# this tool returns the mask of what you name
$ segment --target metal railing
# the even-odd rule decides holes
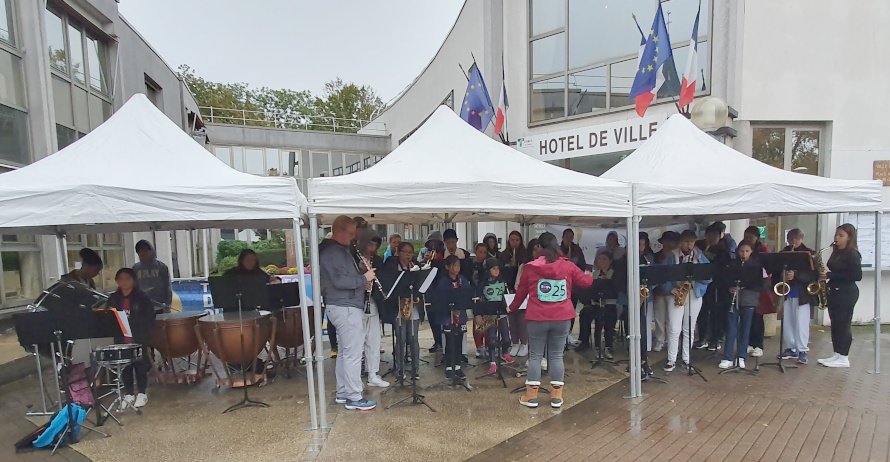
[[[240,109],[209,107],[200,107],[199,109],[204,122],[263,127],[304,130],[310,130],[343,133],[356,133],[361,130],[374,135],[386,135],[386,123],[367,120],[318,115],[313,115],[287,111],[259,111]]]

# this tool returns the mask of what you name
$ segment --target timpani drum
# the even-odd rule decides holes
[[[275,333],[276,319],[267,311],[247,311],[242,314],[239,321],[239,312],[230,312],[219,314],[209,315],[198,319],[198,323],[195,328],[200,342],[222,362],[226,371],[232,366],[249,367],[252,372],[256,370],[257,359]],[[213,368],[219,378],[218,384],[224,383],[231,387],[236,385],[231,374],[224,378]],[[265,373],[257,375],[250,373],[247,385],[265,380]],[[244,337],[243,350],[241,343],[242,328]]]
[[[159,352],[166,359],[190,356],[199,350],[200,346],[195,327],[198,323],[198,319],[206,315],[208,313],[195,311],[191,312],[187,311],[157,315],[151,337],[151,347]]]
[[[275,340],[276,345],[286,348],[296,348],[304,346],[303,324],[302,320],[300,307],[286,307],[275,314],[278,325]],[[308,311],[310,331],[314,323],[314,314],[311,308]]]

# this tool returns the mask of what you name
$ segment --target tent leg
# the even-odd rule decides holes
[[[881,222],[882,216],[882,212],[879,211],[875,213],[875,276],[874,282],[875,286],[874,301],[874,318],[875,328],[874,351],[874,370],[867,371],[871,374],[880,374],[880,346],[881,324],[881,303],[880,298],[882,281],[881,242],[882,226]]]
[[[323,318],[320,281],[320,272],[318,245],[318,224],[317,215],[310,213],[310,240],[309,244],[314,315],[316,349],[315,350],[315,358],[318,388],[318,408],[320,429],[330,428],[327,421],[326,405],[326,396],[324,370],[323,339],[322,318]]]
[[[203,259],[204,277],[209,278],[209,248],[209,238],[210,234],[208,229],[204,229],[202,234],[203,248]]]
[[[296,255],[298,274],[299,276],[298,281],[300,293],[300,300],[299,302],[301,317],[302,330],[304,342],[304,358],[311,357],[311,333],[309,325],[308,307],[306,305],[306,290],[304,272],[304,264],[302,252],[302,246],[301,231],[298,220],[294,219],[293,222],[294,243]],[[318,426],[315,381],[312,361],[310,360],[306,368],[307,383],[308,389],[310,413],[311,425],[308,430],[318,430]]]
[[[67,239],[65,235],[60,233],[57,236],[59,255],[60,275],[68,274],[68,267],[67,244]]]
[[[640,312],[640,300],[638,295],[639,281],[639,260],[638,217],[630,217],[627,221],[627,232],[628,238],[627,242],[628,288],[628,321],[630,345],[630,395],[626,398],[637,398],[642,396],[641,379]]]

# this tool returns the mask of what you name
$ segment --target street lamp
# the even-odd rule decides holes
[[[691,113],[691,119],[692,123],[705,132],[711,132],[726,126],[726,121],[729,115],[729,109],[726,103],[720,97],[709,96],[698,101],[693,107]]]

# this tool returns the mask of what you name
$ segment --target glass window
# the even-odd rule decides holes
[[[102,234],[102,241],[103,245],[114,244],[121,244],[121,234]]]
[[[311,177],[310,163],[309,158],[309,154],[306,150],[301,152],[297,152],[301,160],[300,162],[301,168],[298,173],[301,178],[307,178]]]
[[[300,176],[299,165],[299,161],[300,155],[299,151],[287,151],[283,153],[284,155],[284,170],[282,173],[283,175],[294,176]]]
[[[4,50],[0,50],[0,103],[4,103],[16,106],[22,108],[26,108],[26,102],[23,79],[22,66],[22,59]]]
[[[569,75],[568,84],[568,93],[569,103],[568,116],[592,112],[596,110],[606,108],[606,98],[607,84],[606,67],[604,66]]]
[[[0,254],[2,261],[3,276],[0,285],[7,300],[33,300],[42,292],[41,273],[42,275],[40,251],[36,250],[18,251],[3,250]]]
[[[752,157],[760,161],[778,168],[784,169],[785,149],[785,128],[753,128]]]
[[[277,149],[271,149],[267,148],[265,151],[265,164],[266,174],[270,176],[278,176],[282,174],[281,169],[280,163],[279,152]]]
[[[565,5],[564,0],[531,0],[532,26],[532,36],[537,35],[560,28],[565,26]]]
[[[531,121],[533,122],[565,117],[565,78],[563,76],[535,83],[531,85]]]
[[[64,73],[68,73],[67,57],[64,33],[64,28],[62,19],[51,11],[47,10],[45,16],[47,35],[48,48],[50,64],[53,68]]]
[[[334,176],[338,176],[343,175],[343,154],[340,152],[335,152],[331,154],[332,174]]]
[[[361,170],[361,154],[355,154],[345,153],[346,174],[354,173]]]
[[[103,252],[103,262],[102,279],[101,283],[105,290],[113,289],[117,287],[116,283],[114,279],[116,272],[121,268],[125,266],[123,251],[119,249],[112,250],[106,250]],[[101,281],[96,281],[98,285]]]
[[[708,61],[709,57],[709,42],[698,43],[697,61],[698,67],[696,78],[696,91],[706,90],[708,86],[709,70],[710,69]],[[683,75],[685,71],[690,47],[687,45],[672,50],[674,61],[676,67],[678,79],[682,82]],[[679,94],[679,84],[675,93]],[[666,81],[665,86],[670,85]]]
[[[672,37],[672,43],[677,44],[682,40],[688,43],[691,36],[697,11],[701,3],[701,13],[698,32],[700,38],[708,35],[709,27],[709,6],[710,2],[706,1],[692,0],[669,0],[662,1],[666,24],[669,36]],[[678,61],[678,65],[682,64],[685,68],[685,61]],[[651,24],[652,18],[651,16],[646,24]]]
[[[75,27],[69,24],[68,31],[68,35],[71,60],[71,75],[75,82],[81,84],[85,85],[85,68],[83,50],[83,41],[81,31]]]
[[[246,173],[261,175],[265,173],[263,162],[264,160],[264,153],[263,149],[251,148],[245,148],[245,159]]]
[[[227,147],[215,147],[215,154],[217,158],[227,165],[231,167],[232,163],[231,156],[231,150]]]
[[[72,90],[72,106],[74,122],[74,127],[81,132],[90,132],[90,122],[88,100],[88,95],[87,91],[75,85]]]
[[[534,78],[555,73],[560,72],[565,70],[565,33],[561,33],[541,39],[532,42],[532,77]]]
[[[23,112],[1,105],[0,106],[0,159],[20,164],[27,164],[30,159],[27,123],[27,114]]]
[[[330,157],[328,153],[322,153],[312,152],[312,177],[326,177],[331,176],[329,161]]]
[[[654,17],[656,4],[651,0],[622,0],[618,1],[596,0],[569,0],[569,69],[605,62],[617,58],[634,56],[638,54],[641,37],[639,31],[632,21],[632,15],[636,14],[641,27],[650,27]]]
[[[87,242],[87,247],[95,248],[99,246],[99,238],[98,234],[88,234],[87,236],[86,234]]]
[[[0,0],[0,39],[12,45],[15,45],[15,41],[13,27],[13,23],[12,10],[10,0]]]
[[[74,126],[72,106],[72,102],[71,85],[67,82],[57,77],[51,77],[53,94],[52,96],[55,112],[56,123],[70,127]]]
[[[815,175],[819,175],[819,141],[820,134],[818,130],[793,130],[791,137],[791,170],[800,173]]]
[[[243,149],[240,147],[232,147],[232,167],[237,170],[243,172],[244,168]]]
[[[90,86],[94,89],[103,93],[107,93],[106,70],[106,48],[105,44],[91,37],[87,37],[87,50],[89,62],[89,66]]]
[[[610,79],[611,83],[610,106],[612,108],[627,106],[635,103],[628,97],[638,68],[637,59],[632,59],[610,65],[611,71]]]
[[[77,131],[73,129],[57,124],[56,129],[58,149],[60,150],[77,141],[78,137]]]
[[[36,239],[34,235],[0,235],[0,241],[10,243],[35,243]]]
[[[91,129],[94,129],[100,125],[111,116],[111,105],[97,96],[90,94],[88,98],[89,100],[89,116]]]

